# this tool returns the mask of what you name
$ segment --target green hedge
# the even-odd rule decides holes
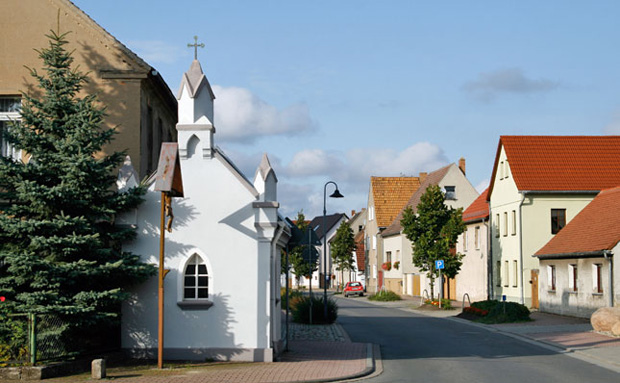
[[[396,301],[401,300],[401,297],[397,294],[391,291],[387,290],[382,290],[377,293],[377,294],[369,296],[368,299],[372,301]]]
[[[304,296],[298,299],[292,311],[293,322],[308,324],[310,323],[310,313],[312,307],[312,324],[331,324],[337,319],[338,313],[338,305],[330,298],[327,299],[327,321],[324,320],[324,309],[323,298]]]

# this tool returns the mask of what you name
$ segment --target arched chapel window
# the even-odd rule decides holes
[[[209,282],[207,266],[199,256],[194,255],[186,266],[184,273],[184,288],[183,299],[187,300],[200,299],[208,299],[208,287]]]

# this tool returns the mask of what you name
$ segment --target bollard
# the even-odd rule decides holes
[[[106,378],[106,364],[105,359],[96,359],[92,361],[91,366],[91,378],[94,379],[101,379]]]

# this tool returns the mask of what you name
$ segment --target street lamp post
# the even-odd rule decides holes
[[[339,192],[338,187],[336,183],[332,181],[328,181],[324,186],[324,194],[323,217],[322,221],[323,233],[323,268],[324,302],[324,320],[326,323],[328,319],[327,298],[327,256],[326,247],[327,239],[326,216],[326,189],[328,184],[333,184],[336,188],[334,192],[330,195],[330,198],[343,198],[344,196]]]

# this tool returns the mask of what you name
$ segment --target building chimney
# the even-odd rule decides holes
[[[466,173],[466,162],[465,158],[461,157],[459,160],[459,167],[463,174],[465,175]]]
[[[420,183],[423,183],[425,180],[428,174],[427,172],[421,172],[420,171],[419,176]]]
[[[355,210],[351,210],[351,217],[355,216],[356,212]]]

